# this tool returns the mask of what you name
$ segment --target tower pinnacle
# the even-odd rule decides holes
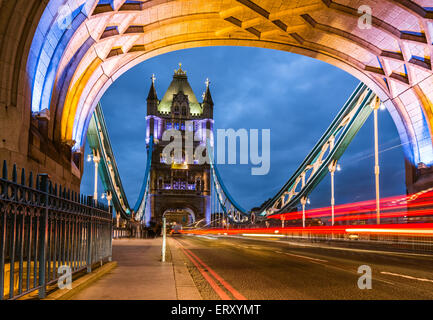
[[[151,85],[147,99],[148,101],[151,100],[158,100],[157,95],[155,87],[155,82],[156,78],[154,73],[153,75],[152,73],[151,82],[152,80]]]
[[[182,76],[186,76],[186,70],[182,70],[182,63],[179,62],[179,69],[174,71],[175,75]]]
[[[203,95],[203,102],[208,104],[209,105],[213,107],[213,102],[210,91],[210,81],[208,77],[205,82],[206,86],[206,90],[204,94]]]

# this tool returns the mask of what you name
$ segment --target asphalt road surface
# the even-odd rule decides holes
[[[319,244],[306,244],[268,239],[257,239],[183,235],[175,239],[187,257],[187,265],[203,299],[264,299],[268,300],[279,299],[363,299],[433,299],[433,256],[429,255],[385,252],[384,251],[329,247]],[[359,289],[358,280],[365,273],[358,273],[358,268],[364,265],[369,266],[372,271],[371,289]],[[363,279],[362,284],[368,283]]]

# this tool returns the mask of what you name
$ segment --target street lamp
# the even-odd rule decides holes
[[[110,191],[105,192],[107,193],[102,193],[101,195],[101,199],[106,199],[108,204],[108,207],[110,207],[112,198],[112,195]]]
[[[94,149],[93,152],[93,156],[92,156],[94,164],[95,171],[94,176],[94,198],[96,204],[98,200],[97,183],[98,185],[98,167],[100,160],[100,158],[99,153],[97,149]]]
[[[333,160],[335,161],[332,161],[328,168],[331,176],[331,223],[333,227],[334,225],[334,212],[335,202],[334,191],[335,193],[334,184],[334,175],[336,170],[338,170],[339,166],[338,164],[337,166],[337,160]]]
[[[303,228],[305,228],[305,206],[309,200],[308,201],[307,197],[302,197],[300,201],[302,205],[302,212],[303,210],[302,216],[302,220]]]
[[[376,199],[376,212],[377,224],[380,224],[380,205],[379,182],[379,177],[380,171],[378,155],[378,109],[382,107],[381,106],[380,100],[378,96],[376,96],[374,104],[372,106],[374,114],[374,133],[375,155],[375,165],[374,169],[375,173],[375,177]]]

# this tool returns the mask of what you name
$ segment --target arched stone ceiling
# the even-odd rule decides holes
[[[433,1],[429,0],[361,0],[300,0],[294,1],[272,0],[149,0],[145,1],[119,0],[50,0],[37,24],[28,56],[26,70],[30,88],[31,111],[35,113],[50,109],[50,138],[69,144],[76,150],[82,148],[89,118],[96,104],[106,90],[121,74],[135,65],[153,56],[178,49],[219,45],[263,47],[303,54],[332,64],[350,73],[371,87],[380,97],[393,117],[405,149],[406,157],[414,163],[433,164],[433,148],[431,134],[433,119],[433,83],[431,61],[433,49]],[[362,4],[372,8],[372,26],[363,30],[357,25],[361,15],[357,10]]]

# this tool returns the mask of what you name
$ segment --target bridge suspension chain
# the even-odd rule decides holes
[[[365,84],[360,83],[345,104],[324,134],[306,158],[288,181],[273,198],[266,203],[260,215],[266,217],[286,211],[294,208],[300,203],[307,203],[308,199],[308,195],[320,182],[337,162],[373,110],[372,105],[374,102],[375,95]]]
[[[207,151],[209,159],[210,167],[211,182],[214,186],[214,190],[217,202],[221,207],[223,214],[227,219],[231,221],[235,224],[244,224],[250,222],[250,214],[248,213],[238,204],[235,201],[231,196],[223,183],[218,171],[215,165],[213,158],[213,149],[210,145],[210,141],[208,139],[207,147]]]
[[[116,211],[120,213],[124,219],[130,219],[134,218],[137,221],[142,221],[145,217],[150,184],[150,169],[153,147],[153,136],[151,136],[148,149],[147,162],[145,173],[141,190],[137,201],[133,209],[129,205],[121,180],[116,163],[101,106],[102,105],[98,104],[92,116],[89,126],[87,135],[90,148],[100,155],[101,164],[99,167],[99,175],[102,181],[106,193],[110,192],[113,197],[113,203]]]
[[[213,150],[209,141],[207,146],[210,166],[211,184],[213,189],[214,203],[220,207],[217,213],[222,213],[225,221],[239,224],[254,223],[257,219],[261,219],[293,209],[300,203],[307,203],[309,194],[320,182],[339,159],[373,110],[371,105],[374,101],[375,95],[365,84],[360,83],[345,104],[324,134],[299,167],[277,194],[263,206],[262,212],[257,216],[248,212],[238,205],[226,188],[217,169],[213,160]],[[148,150],[148,158],[144,180],[138,200],[133,210],[130,209],[120,180],[101,108],[98,104],[90,123],[88,135],[91,148],[99,152],[103,165],[99,168],[106,191],[114,191],[113,202],[117,210],[121,212],[124,217],[131,218],[131,211],[135,213],[135,219],[142,222],[145,218],[150,185],[150,169],[153,145],[153,137],[151,137]]]
[[[148,197],[150,189],[150,173],[154,143],[154,139],[153,135],[150,135],[149,143],[148,147],[147,156],[147,161],[145,173],[141,190],[139,197],[134,208],[135,218],[136,221],[143,221],[147,224],[150,220],[150,216],[145,214],[148,207]]]
[[[115,159],[111,146],[111,143],[102,111],[101,105],[98,104],[90,120],[87,136],[90,148],[96,153],[100,155],[99,176],[100,176],[106,193],[110,192],[113,196],[112,200],[115,208],[125,219],[129,219],[131,212],[122,183],[120,178]]]

